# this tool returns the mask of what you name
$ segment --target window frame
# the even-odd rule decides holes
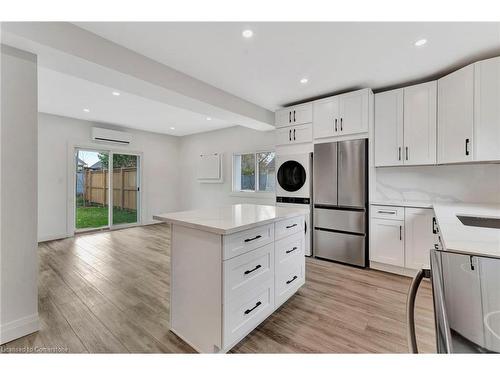
[[[274,157],[276,158],[276,150],[269,150],[246,151],[239,152],[235,152],[232,154],[231,167],[231,182],[232,184],[231,195],[236,196],[240,196],[257,195],[261,196],[266,195],[275,195],[275,189],[272,191],[265,191],[259,190],[259,171],[258,154],[265,153],[274,153]],[[238,156],[246,155],[248,154],[253,154],[254,156],[255,186],[254,190],[249,190],[235,189],[235,158]],[[276,179],[276,176],[273,177]],[[241,179],[241,172],[240,177]]]

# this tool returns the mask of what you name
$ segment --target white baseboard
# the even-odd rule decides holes
[[[418,271],[416,270],[400,267],[386,264],[372,261],[370,261],[370,268],[390,273],[398,274],[404,276],[413,278]]]
[[[37,313],[7,323],[0,326],[0,345],[9,342],[37,331],[39,330],[39,320],[38,313]]]
[[[63,234],[59,234],[46,236],[42,236],[38,238],[38,243],[55,240],[62,239],[70,237],[72,237],[73,236],[66,233]]]

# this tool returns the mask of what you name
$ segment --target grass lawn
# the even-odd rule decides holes
[[[108,225],[108,207],[91,206],[93,207],[77,207],[76,214],[76,229],[91,228],[96,228]],[[114,224],[133,223],[137,222],[137,214],[135,210],[124,210],[114,207],[113,210],[113,218]]]

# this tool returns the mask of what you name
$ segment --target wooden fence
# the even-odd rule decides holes
[[[137,168],[117,168],[113,170],[113,205],[122,209],[137,210]],[[98,170],[84,169],[84,199],[86,203],[95,204],[106,206],[108,203],[109,188],[108,183],[109,170]]]

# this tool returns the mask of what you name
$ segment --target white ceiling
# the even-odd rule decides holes
[[[184,23],[84,22],[77,25],[112,41],[242,98],[271,110],[291,102],[348,89],[366,87],[377,89],[419,80],[436,75],[480,57],[500,54],[500,23],[355,23],[287,23]],[[249,39],[242,38],[241,33],[244,28],[252,28],[255,37]],[[421,38],[428,38],[428,43],[419,49],[413,43]],[[307,77],[310,83],[303,85],[298,82],[303,77]]]
[[[212,118],[210,121],[203,115],[108,87],[42,67],[38,68],[39,111],[80,119],[114,124],[141,130],[180,136],[232,126],[233,124]],[[119,91],[121,96],[113,96],[112,91]],[[84,108],[90,109],[88,113],[83,111]]]

